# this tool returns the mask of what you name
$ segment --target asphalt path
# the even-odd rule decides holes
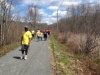
[[[31,42],[29,49],[28,58],[27,60],[20,60],[21,52],[20,50],[19,52],[20,48],[20,47],[8,53],[4,56],[0,58],[0,75],[51,75],[50,59],[50,54],[48,49],[48,45],[47,41],[41,41],[37,42],[36,39],[33,39]]]

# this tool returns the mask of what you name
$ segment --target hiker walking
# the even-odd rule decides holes
[[[21,55],[20,59],[24,59],[27,60],[28,49],[31,41],[32,36],[30,31],[28,30],[28,26],[25,26],[24,29],[23,33],[22,31],[21,43],[21,47],[22,57]]]
[[[34,37],[35,31],[33,30],[31,31],[32,37],[33,39]]]
[[[43,33],[44,37],[45,42],[47,39],[47,33],[45,29]]]
[[[51,32],[52,31],[48,30],[48,34],[50,37]]]
[[[42,41],[43,36],[43,32],[41,30],[40,32],[40,40]]]
[[[47,30],[46,31],[48,35],[49,38],[51,31],[49,29]]]
[[[36,33],[37,41],[37,43],[40,39],[40,30],[38,29]]]

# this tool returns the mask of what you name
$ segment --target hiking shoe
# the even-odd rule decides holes
[[[21,61],[24,57],[22,56],[20,57]]]
[[[24,59],[27,60],[27,55],[25,55]]]

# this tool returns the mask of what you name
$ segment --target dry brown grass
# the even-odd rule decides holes
[[[0,48],[0,57],[4,55],[8,52],[15,49],[16,48],[20,45],[19,42],[17,42],[7,45],[4,46]]]
[[[72,68],[68,67],[72,70],[76,72],[74,73],[77,73],[77,75],[100,75],[100,56],[98,54],[100,53],[99,49],[100,49],[99,45],[100,45],[100,40],[97,38],[98,39],[94,39],[93,35],[90,35],[92,36],[88,38],[88,41],[87,39],[87,35],[85,34],[75,34],[70,32],[66,34],[67,38],[66,43],[60,44],[65,47],[61,50],[65,51],[66,54],[69,50],[69,53],[73,55],[70,59],[72,59],[73,63],[74,63],[75,67],[70,67]],[[98,44],[97,46],[96,46],[92,49],[90,50],[92,51],[88,53],[90,54],[86,54],[85,51],[86,47],[88,47],[89,45],[86,46],[86,42],[89,41],[90,45],[93,41],[91,43],[91,40],[94,40],[94,43],[92,44],[97,45],[95,43],[95,40],[97,40],[99,41],[96,41]],[[64,35],[65,34],[60,33],[59,35],[55,36],[56,38],[54,39],[56,39],[61,43],[62,43]],[[55,62],[53,64],[52,62],[53,70],[56,70],[55,66],[59,63]],[[64,73],[62,70],[60,71],[56,71],[57,73],[60,72],[59,74],[63,72]],[[62,64],[60,64],[57,66],[61,65],[63,70],[63,68],[64,68]],[[58,54],[57,56],[62,56]],[[91,44],[90,47],[91,48]],[[57,64],[54,64],[55,63]]]
[[[65,43],[66,43],[66,46],[68,46],[69,49],[74,53],[82,53],[85,48],[86,36],[85,34],[73,34],[74,33],[68,32],[66,35],[68,37],[66,37],[66,42]],[[59,36],[58,36],[58,41],[62,42],[64,37],[65,37],[65,34],[59,34]],[[65,40],[64,41],[65,41]]]
[[[78,53],[80,56],[77,58],[81,58],[77,61],[76,62],[76,66],[78,71],[78,75],[100,75],[100,64],[99,66],[100,60],[99,62],[100,59],[94,56],[94,54],[98,56],[99,52],[100,54],[99,48],[100,50],[100,42],[99,44],[100,40],[96,39],[97,40],[99,41],[96,41],[98,43],[97,46],[96,46],[92,49],[91,50],[88,55],[85,56],[84,54],[85,52],[86,47],[87,37],[85,34],[76,34],[70,33],[70,35],[68,39],[67,37],[68,41],[66,44],[66,45],[70,50],[71,51],[76,54]],[[93,40],[95,40],[93,36],[91,36],[88,40],[91,40],[93,37]],[[96,45],[95,41],[94,43],[92,44]],[[80,57],[82,53],[83,56],[81,57]],[[88,42],[92,43],[90,41]],[[87,46],[88,48],[88,45]]]
[[[74,33],[72,33],[71,32],[67,34],[68,37],[67,37],[67,43],[65,44],[70,47],[69,48],[71,48],[70,50],[73,50],[74,52],[83,54],[83,53],[86,53],[86,51],[88,51],[87,53],[89,54],[97,54],[100,53],[99,48],[100,48],[100,40],[98,39],[98,37],[96,38],[92,35],[88,37],[86,34],[74,34]],[[72,45],[72,48],[71,48]],[[74,47],[76,47],[74,48]],[[74,49],[74,50],[73,50]]]
[[[64,33],[59,33],[58,38],[57,38],[60,43],[65,44],[67,41],[67,35]]]

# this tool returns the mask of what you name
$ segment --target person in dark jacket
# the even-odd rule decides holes
[[[45,42],[47,39],[47,33],[45,29],[43,33],[44,38]]]

